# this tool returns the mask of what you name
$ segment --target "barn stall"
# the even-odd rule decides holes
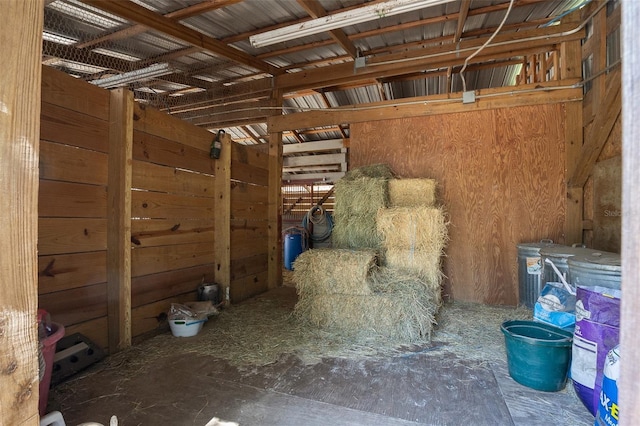
[[[38,306],[64,327],[67,337],[79,332],[108,357],[54,388],[48,411],[59,408],[69,422],[104,421],[114,414],[123,422],[207,423],[214,416],[244,424],[292,424],[328,421],[322,404],[331,404],[335,411],[330,418],[357,424],[413,421],[434,425],[461,418],[461,411],[436,401],[451,400],[478,408],[467,421],[520,423],[545,414],[527,402],[540,397],[557,408],[568,424],[590,420],[570,387],[559,393],[543,394],[518,386],[506,370],[501,321],[530,317],[528,310],[499,307],[519,305],[516,244],[548,237],[561,244],[581,243],[604,251],[621,251],[620,161],[622,141],[619,63],[611,62],[607,46],[620,18],[620,9],[594,5],[571,16],[593,20],[596,36],[577,33],[552,44],[560,59],[548,57],[546,78],[524,72],[515,97],[513,88],[476,89],[474,103],[452,102],[456,94],[415,97],[410,102],[386,101],[350,108],[280,114],[267,119],[269,143],[243,144],[232,141],[233,129],[222,138],[221,158],[211,159],[210,152],[216,129],[157,105],[125,89],[105,90],[46,67],[41,68],[41,90],[37,240]],[[442,306],[431,339],[412,339],[399,348],[397,340],[352,341],[329,330],[313,328],[289,316],[297,301],[295,289],[282,284],[283,163],[283,135],[294,129],[317,128],[343,129],[348,123],[348,156],[333,154],[341,165],[348,157],[350,172],[371,164],[386,163],[399,178],[432,178],[439,183],[439,202],[447,210],[449,239],[443,259]],[[190,341],[172,337],[165,318],[173,303],[196,301],[198,285],[207,282],[220,283],[222,307]],[[286,74],[277,81],[282,93],[337,84],[344,78],[337,70],[335,75],[308,74],[305,84]],[[371,394],[377,383],[353,373],[358,370],[375,373],[393,393],[382,405]],[[318,172],[312,161],[308,173],[294,171],[301,163],[289,162],[288,177]],[[435,383],[452,383],[442,394],[431,391]],[[345,173],[343,165],[326,169],[326,173]],[[503,401],[489,411],[486,400]],[[45,17],[61,12],[45,8]],[[591,85],[586,93],[579,82]],[[147,386],[151,376],[158,386]]]

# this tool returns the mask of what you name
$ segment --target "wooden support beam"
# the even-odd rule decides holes
[[[269,132],[318,127],[349,123],[371,121],[459,112],[472,111],[528,105],[563,102],[581,101],[583,91],[579,88],[553,89],[563,85],[568,86],[575,84],[577,79],[555,82],[551,82],[519,86],[517,91],[511,87],[479,90],[476,96],[477,101],[472,104],[463,104],[461,94],[453,95],[436,95],[424,97],[413,98],[404,105],[397,100],[370,104],[358,105],[358,110],[348,106],[325,111],[315,111],[290,114],[269,118],[268,123]]]
[[[282,239],[282,174],[283,152],[282,131],[276,131],[274,132],[269,132],[269,152],[268,207],[268,239],[269,243],[268,274],[268,288],[274,288],[282,285],[282,270],[283,266]],[[273,106],[280,108],[283,104],[282,92],[275,89],[272,95]],[[276,117],[276,109],[271,113]],[[281,115],[278,110],[277,115]]]
[[[44,5],[42,1],[9,0],[2,2],[2,24],[0,28],[3,59],[0,63],[0,189],[4,205],[0,212],[0,224],[2,231],[0,242],[0,324],[0,425],[38,425],[39,378],[38,373],[38,341],[36,313],[38,302],[37,259],[38,227],[38,177],[41,94],[41,44]]]
[[[264,141],[260,140],[248,126],[240,126],[242,131],[256,144],[262,144],[263,142]]]
[[[170,19],[149,10],[130,1],[125,0],[119,1],[81,0],[85,3],[156,30],[195,46],[199,47],[236,62],[273,75],[278,75],[282,71],[242,51],[233,48],[211,37],[185,26],[175,22]]]
[[[463,64],[467,55],[464,52],[471,52],[479,47],[485,42],[485,38],[460,41],[459,49],[450,43],[430,48],[375,57],[370,60],[366,67],[359,69],[354,75],[353,64],[348,63],[276,76],[276,87],[286,92],[324,87],[396,75],[409,74],[415,72]],[[490,60],[512,58],[517,51],[519,56],[526,52],[536,53],[551,50],[558,43],[579,40],[585,35],[583,30],[570,34],[566,33],[576,28],[576,24],[563,24],[556,26],[513,33],[498,34],[490,45],[485,48],[482,53],[474,58],[473,63],[480,63]]]
[[[460,5],[460,9],[457,21],[457,28],[453,39],[453,43],[457,44],[461,39],[468,14],[470,6],[471,0],[462,0]],[[452,84],[452,71],[453,67],[449,66],[447,69],[447,82],[446,93],[450,93]]]
[[[214,258],[216,266],[215,275],[216,282],[220,284],[223,298],[226,304],[232,303],[227,297],[230,293],[231,275],[231,183],[232,141],[230,135],[226,134],[220,139],[222,144],[221,149],[220,158],[215,160],[215,204],[214,227],[215,231],[214,248]]]
[[[640,282],[640,185],[640,143],[640,121],[637,116],[640,109],[640,54],[636,41],[640,39],[640,2],[629,1],[621,3],[618,7],[622,9],[622,71],[624,92],[622,112],[623,175],[622,190],[622,291],[624,295],[621,302],[621,337],[622,358],[620,376],[619,384],[620,406],[626,408],[621,410],[620,425],[633,425],[640,417],[640,364],[636,360],[640,359],[640,340],[638,332],[640,328],[640,286],[636,285]]]
[[[131,346],[131,203],[133,128],[133,112],[134,106],[133,93],[124,88],[111,90],[110,97],[108,184],[107,251],[107,296],[109,351],[112,354]]]
[[[596,116],[585,137],[585,142],[574,170],[568,183],[570,188],[582,188],[586,182],[617,120],[621,113],[622,97],[620,85],[620,69],[618,68],[610,78],[612,83],[606,92],[605,98]]]
[[[168,13],[163,16],[177,22],[184,19],[201,14],[239,2],[243,0],[204,0],[199,3],[174,11]],[[118,40],[136,35],[146,31],[147,27],[140,24],[138,24],[83,42],[74,45],[79,48],[86,48],[109,41]]]
[[[342,29],[336,29],[329,31],[331,38],[336,42],[353,58],[355,58],[357,54],[355,46],[348,38]],[[298,4],[314,19],[327,16],[327,13],[319,2],[315,0],[297,0]]]
[[[578,157],[583,143],[583,126],[582,115],[583,101],[574,104],[568,103],[565,108],[566,113],[565,128],[565,170],[567,182],[566,195],[566,207],[564,229],[565,244],[582,243],[583,239],[583,231],[582,227],[584,191],[582,185],[578,188],[570,186],[569,179],[576,169]],[[560,74],[565,78],[582,78],[581,69],[580,40],[572,40],[561,43],[562,59],[562,70]],[[567,22],[571,25],[576,24],[579,19],[579,10],[563,18],[563,23]],[[531,69],[531,74],[535,76],[535,69]]]

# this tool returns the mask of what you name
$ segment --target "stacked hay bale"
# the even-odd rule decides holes
[[[388,205],[388,182],[394,175],[388,166],[379,164],[360,168],[347,172],[344,177],[335,183],[335,206],[333,215],[334,221],[334,227],[332,233],[332,246],[338,248],[380,248],[380,240],[376,226],[376,217],[378,209]]]
[[[382,241],[382,264],[388,267],[419,276],[434,289],[440,289],[442,276],[440,262],[447,239],[447,227],[445,215],[442,208],[435,206],[436,198],[436,182],[431,179],[394,179],[389,182],[389,194],[390,204],[389,208],[379,210],[377,217],[377,229]]]
[[[310,250],[299,256],[295,263],[294,276],[299,298],[294,312],[298,318],[335,333],[350,337],[381,337],[401,343],[409,343],[430,338],[435,315],[440,304],[440,280],[439,259],[446,240],[446,224],[441,209],[435,207],[435,181],[426,179],[396,180],[387,166],[376,165],[350,172],[336,186],[335,222],[333,236],[333,249]],[[380,253],[384,255],[383,267],[379,266],[378,258]]]

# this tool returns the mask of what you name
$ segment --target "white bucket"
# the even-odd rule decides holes
[[[206,319],[201,320],[169,320],[170,327],[173,335],[177,337],[189,337],[197,335],[201,330]]]

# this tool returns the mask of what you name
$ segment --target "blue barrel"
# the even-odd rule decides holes
[[[293,263],[296,259],[304,250],[306,246],[303,234],[303,231],[294,228],[289,230],[285,231],[284,240],[284,265],[287,270],[293,270]]]

